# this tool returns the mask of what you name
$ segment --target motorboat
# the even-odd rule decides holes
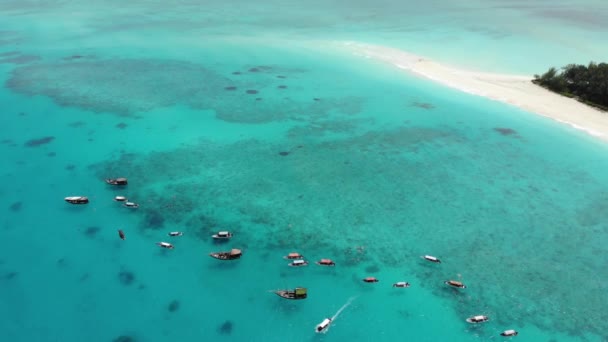
[[[407,288],[411,286],[410,283],[406,282],[398,282],[391,285],[394,287],[403,288]]]
[[[452,280],[447,281],[443,282],[447,285],[458,288],[466,288],[466,286],[461,282],[456,281]]]
[[[375,283],[380,281],[377,278],[373,277],[367,277],[363,279],[364,282],[369,283]]]
[[[507,337],[516,336],[518,335],[518,332],[516,330],[511,329],[509,330],[505,330],[499,335]]]
[[[174,247],[173,245],[167,242],[158,242],[157,245],[163,248],[169,249],[173,249]]]
[[[485,322],[489,320],[489,317],[488,317],[484,315],[479,315],[471,317],[470,317],[465,320],[469,323],[481,323]]]
[[[280,290],[272,291],[276,294],[281,297],[286,299],[290,299],[294,300],[303,299],[307,298],[307,289],[298,287],[293,290]]]
[[[326,331],[330,325],[332,321],[332,319],[330,318],[325,318],[323,321],[316,326],[315,331],[318,333],[322,333]]]
[[[211,236],[215,239],[229,239],[233,236],[231,232],[225,231],[221,231]]]
[[[217,259],[224,260],[232,260],[239,259],[242,255],[242,251],[239,249],[232,249],[231,251],[225,252],[216,252],[210,253],[210,256]]]
[[[110,185],[127,185],[128,183],[128,182],[127,178],[117,178],[113,179],[105,179],[105,182]]]
[[[71,204],[85,204],[89,203],[89,201],[87,197],[81,196],[71,196],[69,197],[65,197],[65,201]]]
[[[120,230],[119,228],[118,232],[119,236],[122,240],[125,240],[125,235],[123,231],[124,230]]]
[[[291,252],[293,253],[289,253],[286,257],[285,255],[284,258],[290,260],[303,259],[304,257],[300,254],[296,252]]]
[[[302,259],[296,259],[298,260],[293,260],[292,262],[287,265],[293,267],[298,267],[307,266],[308,264],[308,262]]]
[[[175,231],[173,232],[169,232],[168,235],[174,237],[182,236],[184,234],[181,232]]]
[[[335,262],[334,262],[330,259],[322,259],[316,262],[317,265],[326,266],[335,266]]]
[[[123,204],[123,205],[128,208],[131,208],[136,209],[140,206],[137,203],[128,201]]]
[[[123,196],[115,196],[114,201],[120,202],[124,202],[127,201],[127,197]]]
[[[423,257],[422,255],[422,258],[428,261],[436,263],[441,263],[440,259],[439,259],[436,257],[428,255],[424,255]]]

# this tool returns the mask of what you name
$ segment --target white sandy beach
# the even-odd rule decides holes
[[[608,114],[570,98],[565,97],[549,91],[532,83],[532,76],[524,76],[493,74],[463,70],[443,65],[400,50],[386,47],[354,42],[341,42],[342,45],[356,55],[392,64],[400,68],[459,90],[510,104],[531,112],[542,115],[585,131],[608,142]]]

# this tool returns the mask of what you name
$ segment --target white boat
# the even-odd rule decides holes
[[[166,242],[158,242],[157,245],[163,248],[172,249],[175,247],[171,244]]]
[[[509,330],[505,330],[499,335],[509,337],[513,336],[517,336],[518,334],[519,333],[515,330],[511,329]]]
[[[128,182],[127,178],[116,178],[114,179],[107,179],[104,181],[108,184],[113,185],[127,185],[128,183]]]
[[[174,231],[176,232],[172,232],[168,233],[168,235],[173,237],[182,236],[183,234],[182,232]]]
[[[70,196],[64,198],[65,201],[72,204],[87,204],[89,201],[87,197],[83,196]]]
[[[298,267],[307,266],[308,264],[308,262],[304,260],[300,259],[296,260],[294,260],[290,263],[288,265],[292,267]]]
[[[489,319],[487,316],[483,315],[479,315],[471,317],[470,317],[465,320],[469,323],[482,323],[488,321]]]
[[[332,321],[332,319],[330,318],[325,318],[323,321],[316,326],[315,331],[317,333],[322,333],[326,331],[330,325]]]
[[[136,203],[134,202],[130,202],[128,201],[124,203],[125,208],[126,207],[135,209],[139,207],[140,206]]]
[[[439,259],[436,257],[428,255],[424,255],[423,257],[422,255],[422,258],[428,261],[436,263],[441,263],[440,259]]]
[[[114,200],[118,202],[123,202],[127,201],[127,198],[124,196],[115,196]]]
[[[227,231],[221,231],[211,236],[215,239],[229,239],[233,236],[232,233],[231,233]]]
[[[396,287],[403,288],[407,288],[411,286],[408,282],[399,282],[395,283],[391,286]]]

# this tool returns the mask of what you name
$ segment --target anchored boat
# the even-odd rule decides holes
[[[398,282],[396,283],[395,283],[391,286],[396,287],[403,288],[407,288],[411,286],[410,283],[406,282]]]
[[[127,197],[123,196],[115,196],[114,200],[118,202],[123,202],[127,201]]]
[[[163,248],[169,249],[173,249],[175,247],[171,244],[166,242],[158,242],[157,245]]]
[[[87,197],[81,196],[69,196],[71,197],[66,197],[63,199],[67,202],[71,204],[85,204],[89,203],[89,201]]]
[[[287,265],[293,267],[298,267],[307,266],[308,264],[308,262],[304,260],[300,259],[296,259],[298,260],[293,260],[292,262]]]
[[[217,259],[224,260],[232,260],[239,259],[242,255],[242,251],[239,249],[232,249],[231,251],[225,252],[216,252],[210,253],[210,256]]]
[[[519,333],[515,330],[511,329],[510,330],[506,330],[499,335],[503,336],[508,337],[514,336],[517,336],[518,334]]]
[[[369,283],[375,283],[380,281],[377,278],[373,277],[367,277],[363,279],[364,282]]]
[[[447,285],[458,288],[466,288],[466,286],[461,282],[456,281],[452,280],[447,281],[443,282]]]
[[[229,239],[234,235],[230,232],[226,231],[221,231],[211,236],[215,239],[221,239],[219,240],[225,239]]]
[[[174,232],[169,232],[168,235],[172,237],[182,236],[183,234],[182,232],[176,231]]]
[[[440,259],[437,258],[433,256],[428,255],[424,255],[423,257],[422,255],[422,258],[428,261],[436,263],[441,263]]]
[[[296,252],[291,252],[293,253],[289,253],[286,257],[285,255],[284,258],[290,260],[302,259],[304,258],[303,255],[300,254]]]
[[[286,299],[290,299],[294,300],[303,299],[307,298],[307,289],[298,287],[293,290],[278,290],[274,291],[274,293],[281,297]]]
[[[114,179],[107,179],[104,181],[108,184],[113,185],[127,185],[128,183],[128,182],[127,178],[116,178]]]
[[[316,262],[317,265],[326,266],[335,266],[335,262],[334,262],[330,259],[322,259]]]
[[[137,203],[128,201],[123,204],[123,205],[128,208],[136,209],[140,206]]]
[[[484,315],[478,315],[476,316],[470,317],[465,320],[469,323],[480,323],[487,322],[489,319],[490,318]]]

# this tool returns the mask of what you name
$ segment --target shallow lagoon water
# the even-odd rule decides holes
[[[61,3],[43,8],[8,2],[1,7],[7,21],[1,53],[11,60],[0,65],[3,79],[0,150],[5,159],[0,171],[7,181],[0,191],[3,236],[9,243],[0,254],[1,310],[3,332],[12,341],[113,341],[128,336],[137,341],[247,340],[252,341],[377,340],[456,341],[498,340],[503,329],[517,328],[523,341],[603,341],[605,337],[606,193],[606,146],[583,133],[511,107],[435,85],[374,62],[328,50],[315,50],[314,39],[353,40],[363,31],[381,42],[395,41],[396,47],[406,47],[412,40],[378,33],[357,19],[346,30],[345,20],[332,27],[311,21],[304,28],[279,20],[270,26],[267,9],[252,7],[250,15],[218,5],[204,15],[195,3],[170,11],[163,5],[132,3],[111,12],[107,4],[88,6]],[[314,326],[354,296],[354,300],[325,335],[314,334]],[[268,290],[306,286],[310,297],[303,301],[284,301]],[[208,256],[209,251],[243,248],[243,259],[224,263]],[[292,251],[303,253],[312,264],[296,270],[281,257]],[[209,235],[225,228],[236,234],[228,244],[214,244]],[[105,177],[129,176],[129,187],[119,190],[102,183]],[[70,206],[61,200],[67,195],[88,195],[92,203],[82,207]],[[122,194],[142,205],[137,211],[127,210],[111,199]],[[473,327],[463,320],[476,314],[490,315],[491,322]],[[468,287],[460,292],[442,285],[446,279],[461,279]],[[336,261],[336,268],[323,268],[311,262],[328,256]],[[426,253],[439,256],[444,262],[430,265],[419,258]],[[293,17],[310,18],[290,6],[278,8]],[[161,240],[175,243],[175,250],[162,250],[153,244]],[[413,284],[409,289],[393,289],[391,283],[404,280]],[[329,24],[341,12],[324,11]],[[184,237],[169,238],[167,232],[184,230]],[[369,275],[381,280],[369,285],[360,280]],[[506,69],[527,71],[526,67],[506,63]],[[117,228],[126,231],[126,241],[118,239]],[[581,27],[570,27],[564,31],[574,36]],[[131,16],[144,7],[148,16]],[[367,13],[360,3],[353,14]],[[63,27],[48,18],[64,18]],[[494,63],[481,55],[481,65]],[[183,21],[185,12],[197,14]]]

